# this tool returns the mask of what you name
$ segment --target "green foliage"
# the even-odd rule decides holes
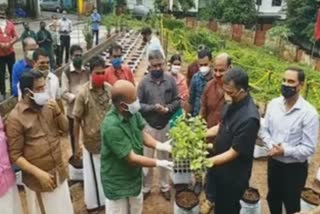
[[[234,24],[242,24],[247,25],[251,24],[255,22],[257,13],[255,7],[255,1],[253,0],[219,0],[220,2],[219,7],[221,8],[222,16],[222,21]]]
[[[186,12],[194,7],[195,7],[195,3],[194,0],[176,0],[179,5],[179,6],[184,13],[186,13]]]
[[[204,120],[200,116],[193,118],[187,119],[182,115],[177,121],[176,125],[171,129],[170,128],[169,134],[174,143],[172,153],[173,156],[176,161],[186,160],[190,160],[190,166],[191,170],[197,171],[201,171],[207,167],[213,166],[206,158],[207,152],[207,144],[205,140],[206,124]]]
[[[288,0],[287,3],[287,18],[285,22],[285,23],[297,39],[304,41],[313,41],[313,33],[314,25],[316,20],[317,8],[317,1],[315,0]]]
[[[164,12],[168,10],[169,7],[168,0],[155,0],[154,3],[154,7],[156,11]]]
[[[199,9],[199,16],[201,20],[209,21],[210,20],[219,20],[222,18],[222,14],[221,1],[219,0],[211,0],[211,1],[207,3],[206,7],[204,8]]]
[[[179,29],[181,29],[185,27],[184,23],[183,21],[172,18],[168,19],[163,19],[163,24],[164,28],[166,28],[170,30]]]

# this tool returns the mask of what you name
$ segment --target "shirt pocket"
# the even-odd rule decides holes
[[[166,105],[167,104],[172,102],[172,89],[170,88],[166,88],[164,92],[164,97],[165,95],[164,100],[166,101]]]

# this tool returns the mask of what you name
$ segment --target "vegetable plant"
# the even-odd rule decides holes
[[[207,129],[205,120],[199,116],[191,118],[187,118],[182,116],[177,119],[176,125],[169,131],[170,138],[173,140],[173,146],[172,155],[176,161],[186,160],[190,160],[190,169],[197,172],[201,171],[207,167],[211,167],[212,163],[206,157],[208,153],[207,150],[207,145],[205,137],[206,129]]]

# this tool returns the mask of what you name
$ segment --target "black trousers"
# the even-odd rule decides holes
[[[96,43],[94,44],[98,45],[99,43],[99,30],[92,30],[93,39],[95,35],[96,38]]]
[[[213,203],[215,202],[216,195],[216,191],[215,187],[214,182],[215,177],[213,173],[212,174],[212,169],[208,169],[206,176],[205,183],[205,191],[207,200],[208,200]]]
[[[8,68],[10,79],[10,84],[11,94],[12,92],[12,72],[13,66],[15,62],[15,54],[13,51],[13,53],[6,56],[1,56],[0,59],[0,93],[3,95],[7,94],[6,93],[6,84],[5,80],[6,72],[6,67]]]
[[[300,211],[300,201],[301,193],[305,185],[308,172],[308,165],[307,161],[303,163],[283,163],[273,159],[269,159],[268,164],[268,185],[269,191],[267,196],[267,200],[269,205],[270,213],[273,214],[282,214],[282,203],[284,203],[287,214],[292,214]]]
[[[61,51],[61,47],[60,45],[56,45],[54,48],[54,52],[56,60],[56,66],[59,67],[62,65],[62,60]]]
[[[231,176],[221,176],[214,174],[213,173],[214,178],[212,181],[209,176],[207,185],[212,185],[211,181],[212,182],[216,197],[215,198],[215,214],[239,214],[241,209],[240,200],[242,197],[245,191],[248,186],[248,179],[244,179],[239,177]]]
[[[68,63],[69,59],[69,52],[71,39],[70,35],[62,35],[60,36],[61,46],[61,57],[63,57],[64,51],[66,52],[65,57],[66,55],[65,59],[65,63]]]

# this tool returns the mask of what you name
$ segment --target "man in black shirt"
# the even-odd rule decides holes
[[[138,89],[138,96],[140,101],[141,107],[140,111],[147,123],[145,131],[160,142],[164,142],[168,140],[167,135],[169,128],[169,121],[172,116],[181,106],[176,83],[173,77],[164,72],[164,67],[165,61],[160,50],[153,50],[149,52],[149,72],[140,83]],[[169,179],[167,170],[159,169],[160,179],[160,186],[162,194],[167,201],[171,199],[170,190]],[[153,173],[152,169],[146,169],[146,171],[144,182],[144,187],[143,191],[145,200],[150,195]],[[148,157],[154,157],[154,150],[149,148],[145,147],[144,151],[144,155]],[[157,151],[157,157],[161,159],[168,159],[168,153]]]
[[[234,68],[225,73],[223,88],[225,92],[225,96],[231,98],[231,103],[225,106],[222,116],[222,120],[219,126],[214,128],[217,132],[215,148],[215,156],[209,159],[213,162],[213,167],[208,171],[214,179],[209,179],[208,181],[212,187],[212,191],[215,191],[216,196],[215,209],[215,214],[239,214],[241,206],[239,202],[249,184],[251,174],[254,146],[259,129],[259,113],[248,91],[249,85],[249,78],[245,72],[238,68]]]

